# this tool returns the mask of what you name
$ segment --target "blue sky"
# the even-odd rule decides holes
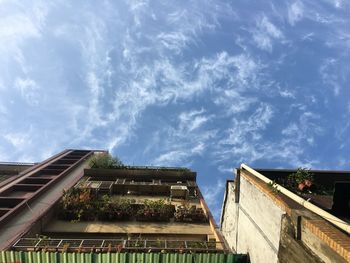
[[[350,149],[350,86],[350,2],[343,0],[267,1],[136,1],[28,1],[0,0],[0,161],[40,161],[66,148],[90,148],[107,149],[127,164],[144,165],[185,166],[198,172],[198,181],[210,206],[218,219],[226,179],[233,179],[232,170],[243,162],[256,167],[309,167],[321,169],[350,169],[347,156]]]

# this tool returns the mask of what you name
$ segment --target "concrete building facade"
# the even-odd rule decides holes
[[[0,162],[0,187],[7,184],[22,172],[28,169],[34,165],[34,163],[30,163],[12,162]]]
[[[76,150],[66,150],[42,162],[34,165],[6,184],[0,187],[0,251],[8,250],[28,252],[62,252],[81,253],[85,252],[104,253],[118,253],[131,252],[150,253],[154,252],[171,253],[213,253],[230,254],[231,250],[227,247],[222,235],[213,218],[196,182],[196,173],[184,168],[119,166],[111,168],[91,168],[91,158],[106,155],[104,151]]]
[[[332,203],[333,196],[326,196],[310,195],[308,199],[297,198],[293,199],[293,193],[276,183],[279,177],[285,177],[295,170],[253,169],[243,164],[236,172],[235,180],[227,182],[221,220],[221,230],[230,248],[239,253],[248,253],[251,263],[260,262],[350,262],[350,255],[349,220],[345,217],[337,218],[332,213],[332,206],[335,207],[335,202]],[[316,183],[346,182],[350,181],[350,172],[318,171],[313,171]]]

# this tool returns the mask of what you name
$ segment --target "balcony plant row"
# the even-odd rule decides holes
[[[89,164],[91,168],[100,169],[113,169],[134,170],[140,169],[144,170],[147,169],[151,170],[166,171],[177,171],[190,172],[190,169],[182,167],[164,167],[142,166],[136,166],[124,165],[122,161],[116,156],[114,157],[111,155],[107,153],[99,153],[101,154],[93,155],[89,160]]]
[[[129,199],[113,200],[108,196],[104,196],[101,198],[89,189],[84,189],[74,188],[64,192],[62,199],[59,205],[58,213],[58,217],[63,220],[76,221],[93,221],[97,220],[104,221],[110,221],[131,220],[134,218],[138,221],[160,221],[167,222],[176,215],[174,205],[166,203],[166,200],[155,200],[157,201],[146,200],[141,204],[136,204],[134,199]],[[195,217],[194,215],[192,222],[196,222]],[[185,216],[183,221],[188,221]],[[202,220],[198,220],[197,222],[205,222]],[[178,218],[177,221],[181,221],[181,218]]]
[[[174,220],[178,222],[207,222],[207,218],[202,209],[195,206],[190,206],[192,207],[186,206],[182,206],[177,209],[174,216],[175,218]]]

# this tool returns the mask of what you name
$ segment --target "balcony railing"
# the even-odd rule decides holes
[[[90,177],[89,180],[82,182],[78,183],[75,187],[86,188],[100,188],[102,184],[107,185],[108,183],[108,186],[113,185],[141,185],[160,186],[164,186],[183,185],[189,187],[196,187],[196,183],[192,181],[176,182],[164,182],[160,180],[146,181],[140,181],[128,180],[120,178],[115,181],[104,181],[92,180]]]
[[[92,180],[91,176],[88,180],[80,182],[74,187],[79,188],[89,188],[94,190],[98,193],[109,194],[115,193],[116,194],[127,193],[131,193],[135,192],[137,194],[145,193],[160,194],[170,194],[170,190],[172,186],[186,186],[189,191],[189,196],[194,197],[196,196],[195,190],[197,187],[196,182],[187,180],[182,181],[168,182],[160,180],[145,181],[133,180],[123,178],[119,178],[114,181]]]
[[[61,239],[39,238],[21,238],[13,245],[13,249],[23,251],[38,251],[42,250],[49,251],[58,251],[63,252],[67,251],[94,252],[113,252],[136,251],[142,252],[153,251],[157,251],[192,252],[227,252],[224,243],[220,242],[212,241],[184,240],[150,240],[136,239],[132,240],[122,239]]]

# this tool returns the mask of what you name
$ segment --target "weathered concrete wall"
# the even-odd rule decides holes
[[[238,236],[237,249],[237,253],[248,253],[252,263],[263,262],[277,262],[278,258],[277,251],[275,247],[271,243],[268,238],[255,223],[251,219],[251,218],[240,210],[239,219]]]
[[[228,182],[226,191],[225,196],[226,200],[224,200],[223,215],[221,225],[221,231],[231,249],[235,252],[237,247],[236,240],[237,235],[238,217],[238,203],[235,202],[235,187],[234,182]]]
[[[279,262],[287,263],[308,262],[319,263],[323,262],[312,252],[305,247],[301,241],[296,238],[296,230],[295,228],[298,223],[293,221],[288,215],[285,215],[282,220],[281,238],[280,242],[278,258]],[[338,261],[333,261],[336,262]]]
[[[258,179],[246,171],[241,169],[238,174],[238,178],[235,184],[228,182],[224,203],[222,218],[222,232],[228,243],[237,253],[248,253],[252,263],[259,262],[284,262],[288,263],[297,262],[350,262],[350,237],[319,216],[315,214],[280,193],[274,193],[263,181]]]
[[[269,262],[278,262],[278,254],[282,216],[286,213],[278,206],[262,191],[254,185],[241,173],[240,182],[239,203],[235,203],[235,195],[232,186],[229,187],[226,199],[226,204],[224,208],[222,223],[222,231],[229,245],[235,249],[237,253],[249,253],[250,259],[252,263]]]

